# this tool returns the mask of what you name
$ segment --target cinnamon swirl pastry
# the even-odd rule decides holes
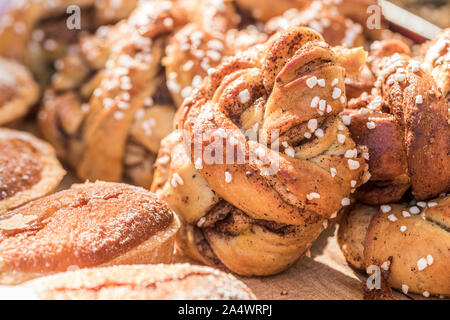
[[[65,172],[56,158],[55,151],[51,146],[44,142],[27,133],[3,128],[0,128],[0,217],[9,210],[20,206],[30,201],[46,195],[52,192],[59,184],[65,174]]]
[[[57,62],[58,71],[53,77],[52,85],[46,92],[43,109],[39,117],[40,126],[44,136],[55,146],[60,156],[75,168],[78,176],[82,179],[114,181],[124,181],[150,188],[153,175],[153,165],[162,138],[171,132],[175,110],[174,105],[181,104],[183,98],[194,86],[200,84],[208,69],[220,62],[218,46],[225,44],[225,37],[234,32],[238,34],[235,41],[227,46],[229,54],[247,47],[253,43],[240,44],[238,39],[249,35],[250,31],[231,31],[225,35],[220,33],[237,25],[237,15],[229,2],[205,0],[194,0],[186,2],[157,0],[150,2],[143,2],[129,17],[113,26],[99,28],[95,35],[82,38],[78,49]],[[186,43],[179,42],[187,31],[196,42],[186,51]],[[162,61],[167,42],[170,42],[164,62],[165,72]],[[186,69],[191,63],[191,71],[181,74],[180,69]]]
[[[169,1],[144,2],[129,18],[111,27],[100,28],[95,35],[83,38],[80,43],[79,50],[60,61],[61,68],[53,77],[52,87],[47,91],[39,118],[39,124],[45,138],[55,146],[59,155],[76,169],[78,176],[82,179],[114,181],[127,181],[146,187],[150,186],[153,174],[153,162],[158,151],[160,140],[171,131],[174,112],[169,94],[163,90],[164,78],[161,74],[160,63],[163,53],[165,36],[185,21],[178,6]]]
[[[39,94],[39,88],[29,71],[22,65],[12,60],[5,59],[0,57],[0,126],[3,126],[13,124],[17,122],[26,115],[32,106],[37,102]]]
[[[338,242],[348,262],[354,267],[360,270],[364,270],[371,265],[380,267],[389,272],[388,283],[393,287],[402,291],[406,294],[409,292],[421,294],[427,297],[431,295],[450,296],[450,277],[448,267],[450,263],[450,237],[449,228],[450,198],[446,195],[426,202],[419,201],[409,205],[401,204],[382,205],[381,208],[358,204],[340,222],[338,234]]]
[[[35,278],[72,269],[124,264],[139,264],[170,263],[173,255],[174,238],[179,226],[178,218],[169,210],[166,204],[144,189],[121,184],[97,182],[74,186],[70,189],[36,200],[0,216],[0,284],[17,284]]]
[[[137,0],[122,1],[110,0],[85,0],[67,1],[41,0],[37,1],[31,0],[10,1],[4,14],[0,16],[0,56],[13,58],[25,64],[33,73],[42,87],[48,86],[51,81],[51,76],[60,65],[55,66],[55,62],[68,54],[72,53],[79,40],[87,33],[91,33],[100,27],[128,17],[131,12],[136,6]]]
[[[68,300],[80,299],[87,300],[216,300],[252,300],[256,298],[247,286],[233,276],[208,267],[196,266],[185,264],[174,264],[172,265],[148,265],[118,266],[88,269],[62,273],[30,281],[20,286],[0,288],[0,298],[12,299],[16,296],[21,299]]]
[[[345,104],[344,70],[337,62],[337,57],[319,34],[309,28],[297,28],[276,35],[264,45],[258,45],[223,62],[206,80],[200,90],[186,100],[176,115],[176,127],[185,131],[172,133],[164,141],[158,157],[152,190],[165,200],[184,220],[179,242],[186,254],[207,264],[223,266],[234,272],[244,275],[267,275],[279,272],[296,262],[308,249],[327,224],[328,219],[333,219],[343,207],[350,204],[349,194],[367,179],[367,166],[338,116]],[[262,129],[260,140],[245,137],[244,132],[255,132],[257,127]],[[217,142],[228,151],[221,153],[210,150]],[[196,154],[198,146],[206,153]],[[282,147],[279,151],[272,149],[276,144]]]
[[[369,165],[372,176],[371,180],[359,189],[356,195],[360,201],[370,204],[381,204],[399,201],[411,185],[413,196],[420,201],[450,191],[450,168],[447,102],[431,75],[420,67],[420,62],[411,58],[409,48],[397,39],[376,44],[369,57],[373,71],[378,77],[377,84],[379,96],[364,97],[351,103],[350,110],[345,110],[344,115],[347,119],[352,136],[359,145],[368,146],[370,156]]]
[[[77,42],[79,37],[84,31],[92,28],[91,15],[89,9],[95,0],[58,1],[44,0],[37,1],[26,0],[22,1],[10,1],[5,13],[0,16],[0,56],[16,59],[28,67],[42,87],[48,85],[53,69],[53,64],[55,60],[66,54],[70,47]],[[78,16],[80,24],[75,29],[69,30],[68,23],[68,16],[65,11],[69,8],[76,8],[81,10]]]

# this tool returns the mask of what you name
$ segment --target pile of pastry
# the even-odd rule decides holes
[[[383,295],[391,288],[427,296],[450,296],[450,137],[449,133],[450,29],[420,46],[386,29],[381,18],[379,29],[367,28],[372,0],[278,0],[276,6],[270,0],[155,0],[133,1],[101,0],[26,0],[11,2],[0,17],[0,219],[0,286],[0,295],[47,299],[253,299],[253,292],[231,275],[264,276],[281,273],[306,255],[321,232],[338,222],[338,242],[349,264],[363,272],[379,272]],[[84,183],[54,194],[66,173],[60,162]],[[171,263],[175,252],[210,267]]]

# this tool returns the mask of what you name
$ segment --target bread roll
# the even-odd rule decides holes
[[[255,299],[254,295],[247,286],[230,275],[211,268],[186,264],[161,265],[149,265],[117,266],[88,269],[62,273],[51,276],[33,280],[15,288],[7,287],[0,288],[0,298],[14,298],[14,295],[22,299],[70,300],[74,299],[101,300],[120,300],[124,299],[139,300],[196,300]]]
[[[0,218],[7,211],[50,193],[57,187],[65,174],[65,172],[56,158],[54,149],[48,144],[27,133],[9,129],[1,128],[0,131]]]
[[[158,157],[152,190],[162,197],[184,221],[179,243],[187,255],[208,264],[223,267],[242,275],[269,275],[281,272],[296,262],[308,249],[328,224],[328,219],[333,219],[343,207],[349,205],[351,191],[367,180],[367,165],[338,115],[345,105],[344,68],[337,62],[338,58],[320,35],[311,29],[299,27],[275,35],[263,45],[258,45],[223,62],[206,80],[199,91],[183,103],[176,116],[177,127],[184,130],[184,135],[176,131],[164,139]],[[226,139],[226,152],[216,152],[212,162],[208,151],[219,136]],[[278,132],[280,150],[274,150],[269,144]],[[245,132],[252,132],[261,139],[246,139]],[[311,78],[322,83],[310,87]],[[254,155],[261,157],[258,161],[251,161]],[[315,99],[320,106],[310,107]],[[228,149],[228,143],[234,143],[233,149]],[[195,137],[189,141],[184,136]]]
[[[174,238],[179,226],[178,220],[166,204],[151,193],[143,189],[123,184],[97,182],[74,186],[70,189],[40,199],[0,216],[0,284],[16,284],[35,278],[70,269],[122,264],[146,264],[171,262],[174,246]]]
[[[348,262],[357,269],[363,270],[372,265],[384,268],[389,268],[389,276],[388,281],[391,286],[406,293],[410,292],[427,295],[439,295],[450,296],[450,272],[448,267],[450,263],[450,235],[449,230],[450,198],[448,195],[426,202],[418,202],[414,205],[398,204],[384,205],[380,208],[358,205],[341,221],[338,234],[338,242]]]

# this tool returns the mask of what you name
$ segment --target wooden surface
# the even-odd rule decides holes
[[[278,275],[264,278],[241,278],[255,293],[259,299],[309,299],[320,300],[324,299],[341,300],[354,300],[363,298],[363,284],[365,284],[366,278],[348,266],[338,246],[335,235],[338,226],[334,226],[324,232],[311,249],[311,258],[305,257],[294,266],[288,270]],[[399,299],[409,299],[404,295],[394,291],[394,298]]]
[[[311,249],[311,258],[305,257],[292,267],[283,273],[274,276],[266,277],[238,277],[250,287],[259,299],[280,300],[278,299],[321,300],[355,300],[363,298],[363,287],[366,281],[366,277],[350,268],[346,262],[338,246],[336,239],[336,234],[337,226],[332,226],[320,236]],[[80,182],[69,173],[61,184],[59,190],[67,189],[74,183]],[[415,299],[425,299],[420,295],[405,295],[394,290],[394,299],[402,300]],[[185,262],[189,260],[178,255],[175,262]]]

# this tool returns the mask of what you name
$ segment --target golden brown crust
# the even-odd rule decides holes
[[[347,74],[345,82],[346,84],[346,94],[348,100],[360,97],[362,95],[365,93],[370,93],[374,87],[376,79],[373,74],[369,67],[366,64],[361,71],[354,75],[349,75]]]
[[[402,285],[408,285],[409,291],[421,294],[426,291],[432,294],[449,296],[450,292],[450,279],[448,269],[450,258],[448,253],[450,249],[450,238],[448,217],[450,213],[450,197],[446,197],[430,201],[424,209],[417,205],[413,208],[420,208],[421,213],[414,216],[412,207],[397,205],[392,205],[392,210],[388,212],[379,212],[373,219],[370,224],[366,238],[364,255],[366,266],[383,262],[392,256],[390,283],[394,288],[402,289]],[[409,211],[411,217],[404,217],[404,211]],[[401,231],[403,227],[407,227],[405,231]],[[394,215],[396,220],[392,221]]]
[[[150,266],[138,265],[88,269],[63,273],[31,281],[24,284],[16,289],[24,294],[24,298],[53,300],[76,299],[99,300],[123,299],[144,300],[230,300],[240,300],[255,299],[254,295],[248,287],[240,281],[230,275],[208,267],[197,266],[185,264],[176,264],[172,265],[154,265]]]
[[[38,123],[40,131],[45,139],[52,144],[56,150],[58,157],[74,166],[77,161],[76,153],[74,149],[78,139],[68,139],[68,136],[78,136],[87,110],[83,110],[82,100],[74,92],[68,92],[63,94],[57,95],[52,91],[48,90],[43,98],[44,107],[39,114]]]
[[[122,184],[102,183],[98,182],[74,186],[70,189],[32,202],[2,216],[0,222],[0,267],[1,273],[0,282],[7,284],[19,283],[29,279],[57,272],[65,271],[73,265],[81,268],[115,264],[140,263],[169,263],[172,257],[174,236],[178,228],[178,221],[165,203],[159,200],[152,194],[143,189]]]
[[[90,101],[90,112],[86,120],[83,139],[83,148],[80,162],[77,167],[77,174],[83,179],[98,179],[110,181],[121,181],[123,173],[123,155],[130,127],[132,126],[136,112],[143,107],[146,98],[150,97],[152,89],[151,81],[157,71],[157,65],[161,55],[162,48],[158,48],[158,42],[151,56],[145,56],[141,48],[136,48],[134,43],[130,43],[122,48],[110,61],[112,69],[128,68],[126,90],[120,79],[113,73],[103,79],[103,85],[99,89],[99,94],[92,97]],[[105,107],[105,101],[112,101],[111,105]],[[155,62],[149,65],[145,59],[150,59]],[[126,104],[127,108],[121,107],[121,101]],[[128,57],[128,62],[124,65],[124,57]],[[122,100],[124,95],[128,97],[127,101]],[[104,84],[108,84],[106,89]]]
[[[448,115],[445,104],[445,99],[437,88],[435,83],[426,70],[420,68],[420,62],[410,58],[411,52],[409,47],[400,40],[393,39],[374,43],[368,61],[374,73],[378,78],[372,95],[363,94],[357,99],[353,99],[349,102],[348,109],[342,115],[348,118],[351,135],[358,145],[366,146],[370,152],[369,165],[372,179],[357,191],[356,196],[360,201],[369,204],[381,204],[399,201],[411,185],[413,194],[416,199],[428,199],[450,190],[450,166],[448,124]]]
[[[185,7],[176,1],[160,1],[142,2],[129,18],[109,27],[100,27],[95,35],[82,38],[77,52],[69,54],[57,63],[58,71],[53,77],[51,89],[47,91],[39,120],[44,136],[55,145],[60,155],[75,168],[78,175],[81,179],[116,181],[126,181],[146,187],[151,185],[153,172],[153,161],[159,148],[160,140],[172,130],[171,124],[174,113],[173,102],[166,87],[161,62],[167,39],[190,19],[196,24],[193,28],[201,32],[206,25],[214,25],[214,32],[236,26],[236,18],[230,2],[195,0],[183,3]],[[174,90],[172,75],[179,73],[179,69],[193,58],[200,63],[204,58],[193,57],[177,48],[176,37],[171,40],[175,48],[172,57],[176,60],[167,59],[167,84],[176,102],[181,103],[182,95]],[[199,73],[191,75],[187,82],[201,82]]]
[[[30,72],[22,65],[12,60],[5,59],[0,57],[0,126],[8,125],[19,120],[26,115],[29,110],[37,101],[39,94],[39,89]]]
[[[52,192],[59,184],[65,174],[65,172],[56,158],[55,152],[51,146],[44,142],[27,133],[2,128],[0,131],[0,168],[0,216],[4,214],[9,210],[13,209],[30,201],[46,195]]]
[[[16,59],[28,67],[42,87],[47,86],[54,71],[54,62],[70,52],[83,34],[95,30],[94,15],[94,0],[59,1],[43,0],[41,1],[11,1],[0,18],[0,55]]]
[[[188,24],[176,33],[170,40],[166,50],[166,56],[163,62],[166,68],[167,85],[177,106],[180,106],[185,98],[189,96],[195,88],[200,86],[209,69],[217,66],[224,56],[232,54],[225,42],[222,34],[204,30],[202,27],[195,24]]]
[[[373,8],[377,5],[377,1],[373,0],[330,0],[325,3],[334,11],[338,10],[341,14],[359,24],[364,28],[364,34],[371,40],[379,39],[382,35],[381,29],[386,29],[387,27],[385,21],[381,20],[379,28],[369,28],[368,22],[370,21],[374,14]],[[255,19],[266,22],[273,18],[281,15],[288,10],[294,8],[294,9],[303,10],[307,8],[313,2],[326,2],[324,1],[296,0],[281,0],[276,3],[275,7],[273,1],[269,0],[235,0],[238,8]]]
[[[399,153],[406,152],[402,149],[403,139],[400,128],[394,122],[394,117],[389,113],[362,112],[359,110],[348,110],[342,114],[351,116],[351,122],[349,128],[355,140],[358,144],[369,146],[370,154],[369,166],[371,170],[372,179],[384,180],[392,176],[397,176],[406,172],[406,154],[401,154],[397,156],[397,150],[400,149]],[[371,130],[366,125],[368,121],[373,121],[376,126]],[[379,166],[391,164],[386,170],[380,170]]]
[[[113,42],[117,41],[108,60],[102,79],[89,101],[89,110],[83,130],[83,140],[80,158],[77,168],[77,172],[80,177],[86,179],[101,179],[111,181],[121,181],[126,176],[132,178],[136,176],[136,165],[129,171],[125,172],[124,161],[129,157],[125,153],[127,149],[131,131],[136,135],[135,126],[146,112],[145,107],[152,107],[151,98],[158,88],[159,83],[157,76],[160,66],[160,60],[163,53],[163,41],[160,37],[172,31],[182,22],[178,12],[180,8],[167,1],[159,1],[152,3],[145,3],[134,11],[128,20],[114,27],[128,35],[125,41],[112,37]],[[152,127],[156,126],[156,119],[150,118],[144,122],[140,121],[141,125],[149,136],[153,133]],[[147,174],[145,179],[131,181],[146,187],[151,186],[151,176]],[[144,161],[139,164],[143,175],[147,169],[148,163]],[[173,111],[166,108],[164,112],[168,115],[164,120],[172,118]],[[144,153],[148,152],[143,143],[142,148]],[[170,132],[163,132],[162,137]],[[140,135],[134,142],[139,141]]]
[[[449,262],[450,236],[449,232],[450,220],[450,199],[447,195],[442,197],[425,202],[418,202],[412,205],[398,204],[384,205],[380,208],[361,205],[357,205],[340,223],[338,238],[339,244],[348,262],[357,269],[364,270],[369,266],[374,265],[389,270],[389,285],[406,293],[411,292],[421,294],[425,292],[435,295],[450,296],[450,288],[448,266]]]
[[[46,73],[51,71],[48,65],[71,50],[70,46],[78,41],[82,30],[91,32],[102,26],[117,22],[128,17],[137,4],[137,0],[122,1],[108,0],[42,0],[38,1],[18,1],[10,2],[0,20],[0,55],[22,61],[34,71]],[[82,25],[73,28],[72,24],[77,23],[79,18]],[[74,13],[82,14],[75,17]],[[39,74],[40,79],[44,74]]]
[[[231,56],[256,44],[266,40],[266,35],[258,31],[256,27],[238,30],[238,25],[241,19],[237,13],[231,1],[189,0],[183,3],[189,17],[189,23],[175,33],[170,39],[166,48],[166,55],[162,61],[166,69],[167,86],[177,107],[181,105],[183,101],[187,97],[202,84],[204,78],[221,62],[224,57]]]
[[[234,272],[246,275],[266,275],[280,272],[298,260],[325,226],[325,220],[335,216],[342,206],[350,203],[349,195],[352,189],[363,182],[366,166],[348,135],[348,131],[336,115],[343,107],[344,71],[337,63],[337,58],[318,33],[306,28],[295,28],[273,37],[263,46],[257,46],[226,60],[210,75],[196,94],[180,107],[175,123],[191,137],[190,143],[183,140],[179,133],[172,133],[165,141],[166,146],[160,153],[152,189],[172,206],[192,228],[186,226],[182,239],[188,242],[182,244],[196,258],[203,255],[209,256],[201,261],[218,261]],[[221,164],[200,158],[192,151],[200,145],[206,151],[215,138],[208,132],[215,132],[234,137],[238,151],[246,160],[260,148],[259,156],[264,160],[257,162],[231,163],[221,154]],[[272,129],[279,129],[281,150],[277,152],[252,140],[247,141],[241,132],[256,127],[263,129],[263,141],[273,141]],[[328,111],[311,108],[311,101],[317,95],[328,104]],[[324,80],[324,84],[309,89],[306,81],[313,77]],[[199,230],[208,246],[197,247],[205,241],[194,238]],[[348,138],[341,143],[336,142],[338,133]],[[271,168],[263,163],[279,164],[278,168]],[[202,139],[193,140],[200,133],[204,134]],[[333,98],[333,91],[342,93]],[[302,132],[300,142],[298,132]],[[309,138],[302,136],[308,132]]]
[[[450,141],[448,131],[448,114],[445,97],[443,97],[429,73],[418,67],[418,63],[408,56],[409,50],[406,45],[397,40],[383,41],[374,47],[371,53],[371,61],[374,72],[378,77],[377,82],[384,100],[396,122],[404,133],[409,174],[411,182],[413,195],[418,199],[426,199],[450,190]]]
[[[232,1],[228,0],[186,0],[179,3],[185,9],[189,19],[189,21],[199,26],[204,30],[211,32],[224,33],[229,30],[237,27],[241,20],[241,17],[237,14]]]
[[[349,128],[352,137],[358,145],[367,146],[369,153],[369,169],[371,176],[371,180],[360,188],[355,195],[361,201],[368,204],[380,204],[394,202],[399,200],[410,186],[408,174],[408,169],[406,151],[404,144],[404,135],[400,127],[394,120],[394,116],[387,113],[369,111],[366,103],[359,109],[347,109],[341,114],[344,116],[349,116],[351,120]]]

